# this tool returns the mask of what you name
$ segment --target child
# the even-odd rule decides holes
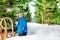
[[[18,14],[19,19],[18,20],[18,25],[15,27],[17,27],[17,31],[19,36],[23,36],[27,35],[27,22],[25,18],[21,12],[20,14]]]

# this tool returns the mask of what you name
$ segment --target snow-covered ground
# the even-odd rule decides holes
[[[60,25],[52,25],[48,26],[47,24],[43,24],[33,23],[29,23],[28,21],[28,32],[27,36],[19,36],[21,37],[17,36],[5,39],[8,40],[60,40]]]

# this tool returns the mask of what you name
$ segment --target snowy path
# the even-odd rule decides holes
[[[33,23],[28,23],[28,35],[26,36],[19,37],[17,36],[5,39],[8,40],[60,40],[60,25],[54,25],[48,26],[47,24],[43,24]]]
[[[50,34],[51,35],[33,35],[21,37],[16,36],[16,37],[7,38],[6,40],[60,40],[60,37],[58,37],[54,35]]]

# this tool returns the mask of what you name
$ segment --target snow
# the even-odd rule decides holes
[[[60,40],[60,38],[56,37],[58,36],[50,35],[46,35],[48,36],[42,35],[31,35],[27,36],[21,37],[16,36],[16,37],[7,38],[6,40]]]
[[[28,32],[27,36],[19,36],[21,37],[17,36],[9,38],[6,38],[6,40],[60,40],[60,25],[51,25],[49,26],[46,24],[32,23],[28,22]]]

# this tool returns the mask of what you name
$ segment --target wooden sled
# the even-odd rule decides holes
[[[8,27],[7,26],[6,19],[9,20],[10,20],[12,29],[12,31],[11,35],[14,36],[14,32],[13,23],[12,19],[8,17],[7,17],[0,19],[0,33],[2,40],[5,40],[6,39],[8,35],[8,30],[7,32]],[[4,27],[2,24],[4,21]]]

